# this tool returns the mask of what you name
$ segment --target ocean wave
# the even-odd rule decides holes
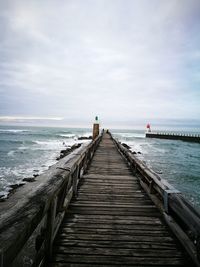
[[[0,140],[0,144],[1,142],[4,146],[7,142],[7,144],[23,144],[24,142],[25,141],[17,140]]]
[[[72,138],[76,137],[76,135],[74,134],[69,133],[71,134],[60,134],[57,136],[68,138]]]
[[[23,146],[18,147],[18,150],[28,150],[32,148],[30,146],[26,146],[22,145]],[[33,143],[34,145],[34,142]]]
[[[74,134],[70,131],[59,131],[59,134]]]
[[[40,145],[55,145],[63,143],[59,140],[49,140],[47,141],[35,140],[34,143]]]
[[[131,133],[124,133],[114,132],[113,135],[120,139],[126,139],[124,140],[130,139],[128,140],[135,139],[143,139],[145,138],[145,134],[143,133],[133,133],[135,132]]]
[[[13,134],[26,132],[30,132],[30,130],[26,130],[12,129],[0,129],[0,133],[13,133]]]
[[[30,148],[33,150],[48,150],[59,151],[66,147],[66,146],[70,146],[74,144],[76,142],[73,140],[69,139],[69,141],[63,140],[65,141],[61,140],[54,140],[44,141],[38,140],[34,141],[35,143],[35,145]]]
[[[88,137],[92,136],[92,133],[90,132],[85,132],[87,133],[79,134],[78,137]]]

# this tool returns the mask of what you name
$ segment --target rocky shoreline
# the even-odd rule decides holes
[[[68,155],[76,149],[80,147],[81,145],[81,143],[77,143],[79,144],[75,144],[70,147],[68,147],[65,149],[60,151],[60,153],[59,157],[56,158],[56,160],[59,160]]]
[[[38,172],[40,171],[38,170],[34,170],[33,176],[24,178],[22,180],[20,183],[16,184],[9,185],[10,188],[8,193],[7,196],[3,195],[0,195],[0,202],[4,201],[9,198],[12,194],[14,194],[16,190],[20,187],[24,186],[27,183],[31,183],[35,182],[37,177],[39,176]],[[58,161],[71,153],[82,145],[81,141],[80,143],[76,143],[71,146],[67,146],[66,149],[61,150],[60,153],[60,155],[55,159]],[[120,143],[133,154],[141,154],[141,152],[132,151],[130,146],[129,146],[125,143]],[[82,136],[77,139],[78,140],[80,141],[85,140],[92,140],[92,136],[87,137],[83,136]]]
[[[142,154],[140,151],[136,152],[137,151],[132,151],[130,146],[129,146],[125,143],[121,143],[121,145],[127,149],[133,154]]]
[[[15,193],[15,192],[18,188],[23,186],[28,183],[31,183],[36,181],[36,177],[40,176],[39,175],[38,173],[34,173],[32,177],[27,177],[23,178],[21,182],[16,184],[13,184],[9,185],[10,189],[8,190],[8,194],[6,195],[0,195],[0,202],[6,201],[11,195]],[[71,146],[67,146],[66,149],[60,151],[60,155],[55,159],[58,161],[71,153],[76,149],[80,147],[83,143],[75,143],[75,144]],[[92,136],[87,137],[83,136],[82,136],[78,138],[79,141],[86,140],[92,140]],[[39,170],[34,170],[35,172],[39,172]],[[51,167],[50,165],[49,168]]]

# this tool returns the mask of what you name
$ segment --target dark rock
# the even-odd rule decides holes
[[[23,181],[28,182],[34,182],[35,181],[35,177],[26,177],[28,178],[24,178]]]
[[[39,176],[39,174],[33,174],[33,177],[35,177]]]
[[[132,148],[125,143],[122,143],[122,147],[123,146],[128,149],[130,150]]]
[[[64,150],[61,150],[60,153],[62,154],[67,153],[65,152],[71,149],[68,148]]]
[[[137,152],[135,151],[133,151],[132,154],[137,154]]]
[[[7,197],[6,196],[6,200],[9,196],[10,198],[10,194],[11,195],[20,187],[26,184],[23,182],[19,184],[15,184],[11,185],[10,186],[11,189],[9,189],[9,193]]]
[[[59,160],[71,153],[73,151],[81,146],[81,143],[77,143],[79,144],[75,144],[71,146],[71,147],[64,150],[61,150],[60,152],[60,156],[55,159],[58,160]]]
[[[8,194],[6,195],[2,194],[1,196],[0,194],[0,202],[3,202],[7,200],[10,196],[11,195],[20,187],[26,184],[24,183],[26,182],[22,182],[18,184],[15,184],[9,185],[10,189],[9,187]]]
[[[80,147],[81,145],[81,143],[77,143],[79,144],[74,144],[71,148],[72,151],[75,149]]]
[[[12,190],[16,189],[24,185],[26,183],[19,183],[21,184],[16,184],[10,185],[11,189]]]
[[[143,154],[141,152],[137,152],[139,154]]]
[[[78,137],[78,140],[88,140],[92,139],[92,136],[87,137],[83,136],[82,137]]]
[[[7,198],[6,195],[5,195],[1,193],[0,196],[0,202],[4,202],[6,199]]]

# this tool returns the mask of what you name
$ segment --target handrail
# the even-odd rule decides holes
[[[152,200],[160,210],[163,215],[163,217],[168,225],[177,237],[196,265],[196,266],[200,266],[200,214],[199,210],[195,209],[190,202],[183,197],[183,195],[165,180],[163,179],[157,174],[147,167],[144,163],[131,153],[131,151],[126,148],[120,143],[115,139],[111,136],[117,147],[120,153],[124,156],[133,172],[138,178],[143,188],[148,194]]]
[[[43,266],[46,260],[51,256],[52,244],[66,211],[72,196],[76,196],[78,183],[88,166],[101,139],[102,134],[88,145],[83,145],[51,167],[48,171],[40,175],[36,181],[23,187],[18,190],[6,201],[1,203],[0,232],[0,267],[11,267],[9,266],[19,267],[24,266],[25,261],[27,266]]]

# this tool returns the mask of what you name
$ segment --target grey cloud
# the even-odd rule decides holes
[[[198,1],[151,1],[126,1],[118,0],[104,1],[100,0],[90,1],[70,0],[72,1],[51,1],[53,0],[37,1],[14,0],[16,1],[1,1],[0,20],[3,22],[0,27],[1,42],[0,47],[0,88],[1,104],[0,111],[2,115],[11,114],[46,116],[50,113],[51,115],[64,117],[72,121],[90,118],[98,113],[106,120],[107,116],[112,121],[122,121],[126,119],[150,117],[176,117],[180,118],[189,117],[197,118],[200,114],[197,104],[200,99],[196,95],[196,90],[193,86],[194,81],[199,74],[195,67],[191,70],[186,66],[189,61],[196,62],[196,56],[199,52],[196,26],[191,34],[188,27],[193,22],[197,25],[200,21],[197,11],[199,7]],[[191,104],[188,104],[188,91]],[[195,50],[196,54],[191,53]]]

